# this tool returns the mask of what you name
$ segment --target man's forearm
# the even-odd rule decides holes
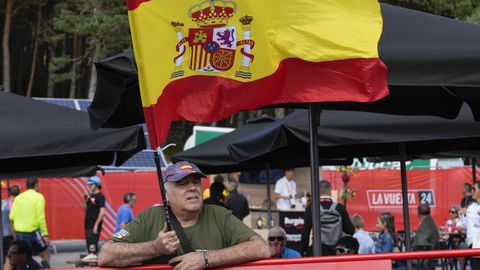
[[[98,263],[100,266],[123,267],[138,264],[148,259],[161,255],[155,248],[152,241],[140,243],[126,243],[116,242],[109,240],[103,246],[99,255],[98,259]]]
[[[209,267],[215,267],[225,265],[230,265],[243,263],[267,258],[271,257],[270,249],[266,242],[257,235],[255,235],[250,238],[250,240],[221,250],[209,251]]]

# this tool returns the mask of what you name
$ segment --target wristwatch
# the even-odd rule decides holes
[[[208,254],[208,250],[199,250],[202,252],[206,268],[207,267],[209,267],[209,261]]]

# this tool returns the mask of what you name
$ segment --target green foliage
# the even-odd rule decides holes
[[[54,29],[69,34],[74,34],[85,37],[88,45],[87,52],[91,52],[91,47],[100,46],[100,51],[96,58],[103,58],[124,51],[130,47],[130,38],[127,13],[126,6],[121,2],[114,0],[88,0],[82,1],[68,0],[58,4],[55,8],[56,15],[53,21]]]
[[[473,13],[473,11],[480,7],[480,0],[381,0],[384,2],[399,6],[427,12],[447,17],[465,20]]]
[[[66,55],[64,55],[57,57],[53,57],[50,62],[48,67],[51,72],[52,70],[52,78],[54,82],[59,83],[67,81],[72,79],[72,74],[69,72],[61,72],[65,67],[71,63],[71,61],[70,57]]]
[[[473,11],[467,18],[467,20],[468,22],[480,24],[480,7],[476,7]]]

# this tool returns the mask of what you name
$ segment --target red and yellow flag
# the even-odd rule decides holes
[[[248,110],[271,104],[302,102],[350,101],[371,102],[387,95],[386,68],[379,58],[377,48],[382,29],[382,19],[379,3],[375,0],[296,0],[127,0],[135,56],[138,67],[141,96],[152,148],[158,147],[166,137],[172,121],[182,119],[200,122],[212,122],[221,120],[241,110]]]

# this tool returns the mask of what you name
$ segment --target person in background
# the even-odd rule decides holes
[[[472,189],[472,201],[465,210],[463,207],[459,212],[462,225],[466,230],[466,241],[468,246],[470,247],[474,246],[474,242],[478,242],[480,238],[480,206],[477,201],[480,199],[480,182],[475,182]],[[471,265],[471,269],[480,269],[480,258],[470,258]]]
[[[239,182],[231,178],[228,182],[228,187],[229,195],[226,200],[227,209],[231,210],[233,215],[239,219],[242,220],[249,214],[249,205],[247,200],[244,195],[240,194],[238,191]]]
[[[462,242],[462,237],[454,237],[450,237],[450,234],[455,234],[464,233],[465,231],[459,217],[459,212],[461,208],[459,205],[455,205],[450,208],[449,213],[449,219],[445,223],[445,227],[444,225],[443,231],[441,230],[441,235],[446,242],[447,240],[449,245],[452,249],[465,248],[469,248],[463,240]],[[465,257],[456,257],[460,265],[460,269],[464,269],[465,264],[466,260]]]
[[[284,177],[283,177],[276,181],[274,193],[272,197],[276,202],[276,206],[278,210],[290,210],[295,207],[296,187],[296,183],[294,180],[295,172],[293,168],[285,169]]]
[[[321,227],[322,251],[322,255],[335,255],[335,247],[343,235],[352,235],[356,232],[354,226],[351,221],[346,208],[341,204],[334,202],[331,193],[331,184],[328,180],[322,179],[319,184],[320,188],[320,204],[322,213],[320,217],[322,224],[328,224],[327,226],[323,225]],[[310,242],[310,233],[312,229],[312,206],[310,205],[306,208],[305,213],[304,226],[301,237],[302,247],[302,251],[304,255],[311,255],[313,251]]]
[[[43,195],[38,192],[38,178],[27,178],[26,185],[27,189],[16,197],[10,212],[9,217],[13,224],[14,232],[14,236],[16,240],[24,240],[30,243],[34,251],[38,253],[42,260],[41,263],[44,268],[50,268],[50,253],[48,247],[49,244],[47,227],[45,215],[45,199]]]
[[[395,231],[394,221],[394,217],[390,212],[386,212],[379,215],[377,219],[376,227],[380,230],[380,234],[375,245],[375,253],[384,253],[393,252],[394,247]]]
[[[420,223],[419,227],[416,232],[415,236],[413,237],[413,241],[412,245],[415,249],[415,245],[425,245],[429,246],[433,250],[438,249],[439,243],[439,231],[437,226],[430,213],[430,208],[428,204],[420,204],[418,207],[418,216]]]
[[[275,226],[269,230],[268,237],[268,242],[272,250],[272,258],[297,258],[302,257],[300,253],[292,249],[286,247],[287,236],[285,230],[279,226]]]
[[[358,250],[358,254],[371,254],[375,253],[375,244],[373,240],[370,236],[364,229],[365,222],[363,218],[358,214],[354,214],[351,219],[353,224],[355,228],[355,233],[353,237],[358,240],[359,246]]]
[[[227,186],[225,178],[221,175],[220,174],[215,176],[212,184],[216,182],[222,183],[223,184],[225,188],[224,189],[223,195],[225,198],[229,195],[227,189],[226,191],[226,186]],[[204,200],[209,198],[210,196],[210,188],[206,188],[203,193],[203,198]]]
[[[134,219],[134,215],[132,209],[135,205],[136,201],[136,197],[135,193],[130,192],[125,194],[123,200],[124,200],[124,204],[120,206],[120,207],[117,212],[117,218],[115,232],[116,233],[125,228],[126,223],[127,224]]]
[[[7,254],[10,244],[14,239],[13,232],[10,221],[9,216],[10,211],[13,205],[14,199],[16,196],[20,194],[20,189],[18,185],[11,185],[8,190],[8,198],[1,201],[2,223],[3,248],[4,268],[5,270],[9,269],[9,264]]]
[[[462,199],[460,203],[461,208],[467,208],[474,200],[472,197],[472,192],[473,188],[471,184],[467,183],[464,183],[462,190],[462,195],[463,195]]]
[[[336,254],[337,255],[346,255],[359,254],[359,247],[360,245],[357,239],[351,236],[343,236],[339,241],[335,248]]]
[[[449,213],[449,219],[445,222],[444,231],[446,233],[458,233],[461,226],[460,218],[459,217],[459,213],[458,213],[461,208],[460,206],[456,205],[455,205],[450,208]]]
[[[434,250],[439,248],[439,231],[437,226],[430,214],[430,208],[428,204],[420,204],[418,207],[418,216],[420,224],[413,238],[412,245],[412,250]],[[414,260],[413,264],[421,267],[434,268],[434,260],[428,259],[423,260]]]
[[[7,257],[8,255],[10,265],[12,270],[32,270],[43,269],[43,267],[36,261],[32,258],[32,250],[30,245],[27,241],[23,240],[16,240],[12,241],[10,247],[9,246]]]
[[[223,194],[225,188],[223,184],[223,183],[218,182],[214,182],[210,187],[210,195],[211,195],[208,199],[204,200],[204,204],[209,205],[215,205],[219,206],[226,207],[225,200],[225,198]]]
[[[103,218],[105,214],[105,198],[101,191],[101,180],[98,176],[94,176],[88,179],[87,184],[91,191],[90,195],[87,195],[85,201],[86,210],[84,222],[85,228],[86,243],[88,255],[81,260],[85,261],[97,261],[98,243],[102,229],[102,224]]]

